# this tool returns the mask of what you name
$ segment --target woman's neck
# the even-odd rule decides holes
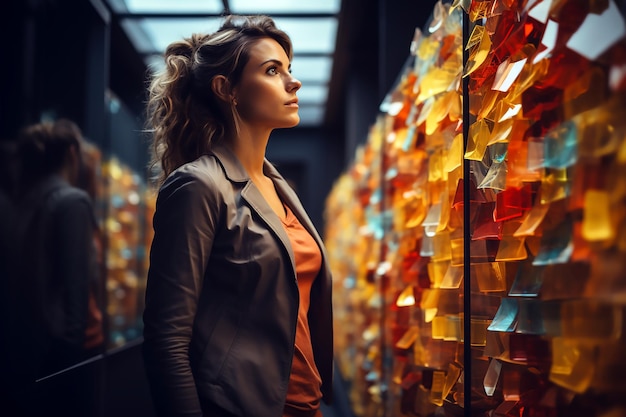
[[[244,130],[242,130],[231,142],[231,148],[232,150],[251,178],[260,178],[264,175],[263,170],[263,166],[267,144],[269,139],[269,132],[265,135],[258,135],[254,136]]]

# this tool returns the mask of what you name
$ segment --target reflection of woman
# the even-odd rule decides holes
[[[26,363],[20,363],[20,367],[33,366],[31,378],[45,376],[86,359],[84,346],[88,312],[88,287],[93,278],[93,221],[92,202],[87,194],[75,186],[79,173],[81,132],[72,121],[60,120],[53,123],[42,123],[26,127],[21,133],[18,142],[20,165],[20,192],[17,202],[18,214],[15,244],[17,249],[15,291],[16,330],[18,334],[18,355],[31,354]]]
[[[230,17],[216,33],[196,36],[171,44],[165,53],[166,70],[152,80],[148,110],[158,158],[166,178],[159,191],[154,222],[154,232],[144,314],[144,357],[157,412],[164,416],[319,416],[320,399],[330,400],[332,372],[332,321],[330,276],[322,242],[293,189],[264,157],[271,130],[295,126],[299,121],[296,93],[302,84],[290,74],[291,41],[268,17]]]

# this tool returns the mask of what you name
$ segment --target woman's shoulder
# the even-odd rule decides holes
[[[224,187],[225,182],[227,181],[222,168],[216,158],[210,155],[203,155],[198,158],[182,165],[178,168],[170,173],[161,186],[159,190],[159,195],[170,194],[176,191],[183,192],[189,191],[190,192],[204,194],[214,194]]]

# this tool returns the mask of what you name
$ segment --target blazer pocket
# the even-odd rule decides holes
[[[224,365],[227,361],[237,336],[239,329],[239,324],[241,313],[236,311],[225,311],[221,316],[215,326],[207,343],[202,356],[202,364],[199,371],[211,382],[214,383],[218,381],[222,372]]]

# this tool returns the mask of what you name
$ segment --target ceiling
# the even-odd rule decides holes
[[[335,50],[341,0],[274,0],[270,1],[248,0],[106,0],[137,52],[151,71],[163,66],[162,54],[168,44],[194,33],[209,33],[217,30],[225,14],[268,14],[275,20],[277,26],[291,37],[294,47],[294,56],[292,62],[292,71],[295,77],[302,81],[303,86],[298,93],[301,119],[300,126],[307,127],[317,127],[322,125],[325,113]]]

